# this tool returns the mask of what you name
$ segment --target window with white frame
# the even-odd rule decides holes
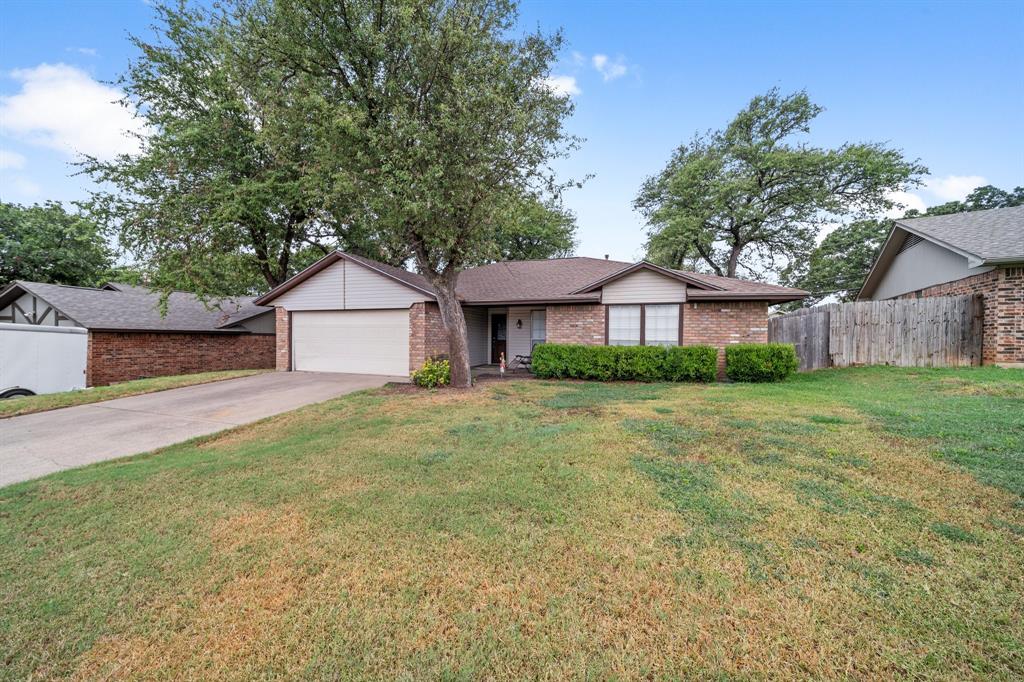
[[[607,307],[608,323],[608,345],[621,346],[639,345],[641,340],[641,305],[613,305]]]
[[[542,310],[534,310],[531,314],[531,349],[537,345],[546,342],[546,311]]]
[[[644,344],[649,346],[658,345],[666,346],[679,344],[679,304],[668,304],[666,305],[646,305],[644,313],[645,323]]]

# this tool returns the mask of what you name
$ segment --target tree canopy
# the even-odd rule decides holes
[[[1024,187],[1019,186],[1009,191],[998,188],[992,185],[986,185],[975,188],[963,201],[952,201],[928,208],[923,214],[914,209],[907,211],[904,217],[909,218],[927,215],[939,215],[1024,205]]]
[[[80,286],[95,286],[124,273],[115,267],[116,253],[107,242],[96,224],[82,215],[67,212],[57,201],[27,207],[9,203],[0,203],[0,288],[13,280],[21,280]]]
[[[554,254],[571,247],[575,225],[545,197],[524,185],[516,196],[496,190],[505,187],[497,168],[487,177],[472,175],[501,152],[483,158],[462,133],[493,134],[507,141],[526,132],[501,130],[499,117],[469,119],[470,112],[483,109],[485,97],[468,91],[495,85],[485,82],[485,66],[493,77],[501,70],[500,52],[511,64],[514,41],[504,41],[488,56],[472,53],[474,40],[510,28],[511,5],[479,2],[324,2],[236,0],[208,8],[183,4],[157,6],[156,39],[132,38],[140,53],[120,80],[126,100],[148,124],[140,139],[141,152],[107,161],[87,157],[81,165],[100,185],[89,204],[90,215],[118,236],[122,245],[148,266],[151,287],[185,289],[210,296],[252,293],[274,286],[336,247],[399,266],[415,256],[409,233],[396,227],[400,209],[433,220],[450,220],[439,207],[459,200],[484,238],[459,241],[453,262]],[[494,181],[494,191],[466,194],[454,180],[460,176],[481,184]],[[541,53],[525,40],[518,56],[523,64]],[[443,149],[451,159],[445,169],[426,160]],[[525,158],[507,157],[504,172],[517,173]],[[516,93],[489,93],[507,107],[516,103]],[[525,224],[521,218],[528,211],[544,222]],[[451,61],[449,69],[436,68],[433,58]],[[330,39],[319,40],[319,30],[330,31]],[[528,81],[525,91],[539,91]],[[492,198],[502,193],[501,207]]]
[[[808,259],[820,227],[842,216],[871,216],[892,208],[891,192],[915,187],[927,170],[917,162],[905,160],[899,151],[878,143],[847,143],[833,149],[815,147],[800,139],[823,109],[810,101],[805,91],[784,95],[775,89],[754,98],[724,129],[699,135],[677,149],[664,169],[644,182],[634,204],[649,222],[648,259],[672,268],[694,268],[727,276],[742,274],[757,279],[780,275],[786,268]]]

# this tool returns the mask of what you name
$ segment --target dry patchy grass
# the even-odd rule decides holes
[[[116,679],[386,678],[417,679],[832,677],[855,678],[1017,679],[1023,674],[1024,504],[1012,485],[993,486],[978,462],[954,463],[944,453],[975,437],[962,431],[924,439],[893,427],[898,408],[885,402],[935,385],[927,403],[932,413],[978,409],[1001,417],[1006,440],[986,444],[1012,451],[1024,434],[1011,403],[1021,400],[1014,373],[864,371],[806,376],[782,386],[688,386],[527,382],[489,383],[470,391],[403,394],[381,391],[356,394],[158,453],[67,472],[0,491],[0,669],[9,677]],[[1002,471],[1014,455],[996,449]]]

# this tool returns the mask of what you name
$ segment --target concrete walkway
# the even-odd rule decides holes
[[[110,459],[141,453],[271,416],[358,390],[381,386],[390,381],[408,381],[403,377],[300,372],[273,372],[252,376],[169,390],[0,420],[0,486],[39,477],[50,473]]]

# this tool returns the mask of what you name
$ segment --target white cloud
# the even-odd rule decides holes
[[[79,47],[69,47],[65,50],[69,52],[74,52],[82,55],[90,57],[94,57],[98,56],[98,52],[95,48]]]
[[[572,51],[571,55],[574,65],[578,67],[583,66],[586,62],[586,57],[581,53],[577,51]]]
[[[592,58],[592,63],[594,67],[602,76],[605,81],[610,81],[620,77],[627,73],[627,69],[624,60],[621,56],[613,61],[606,55],[602,54],[595,54]]]
[[[926,205],[923,199],[919,196],[910,192],[900,191],[887,193],[887,198],[896,203],[896,205],[885,213],[886,218],[902,218],[906,211],[911,209],[915,209],[922,213],[926,211]]]
[[[75,67],[60,63],[54,65],[42,64],[34,68],[13,70],[9,77],[21,82],[21,91],[13,95],[0,97],[0,132],[26,142],[55,149],[70,155],[82,153],[108,159],[120,153],[138,152],[138,141],[125,131],[141,132],[144,124],[118,103],[124,94],[114,88],[95,81],[85,72]]]
[[[943,202],[964,200],[969,193],[978,187],[988,184],[987,180],[984,176],[972,175],[965,176],[950,175],[940,178],[934,178],[927,181],[926,186],[927,191]]]
[[[576,96],[582,94],[582,91],[578,85],[575,77],[566,75],[554,75],[548,77],[543,80],[543,84],[554,93],[561,96]]]
[[[12,151],[4,149],[0,149],[0,170],[15,169],[20,169],[24,167],[25,163],[25,157],[22,155]]]

